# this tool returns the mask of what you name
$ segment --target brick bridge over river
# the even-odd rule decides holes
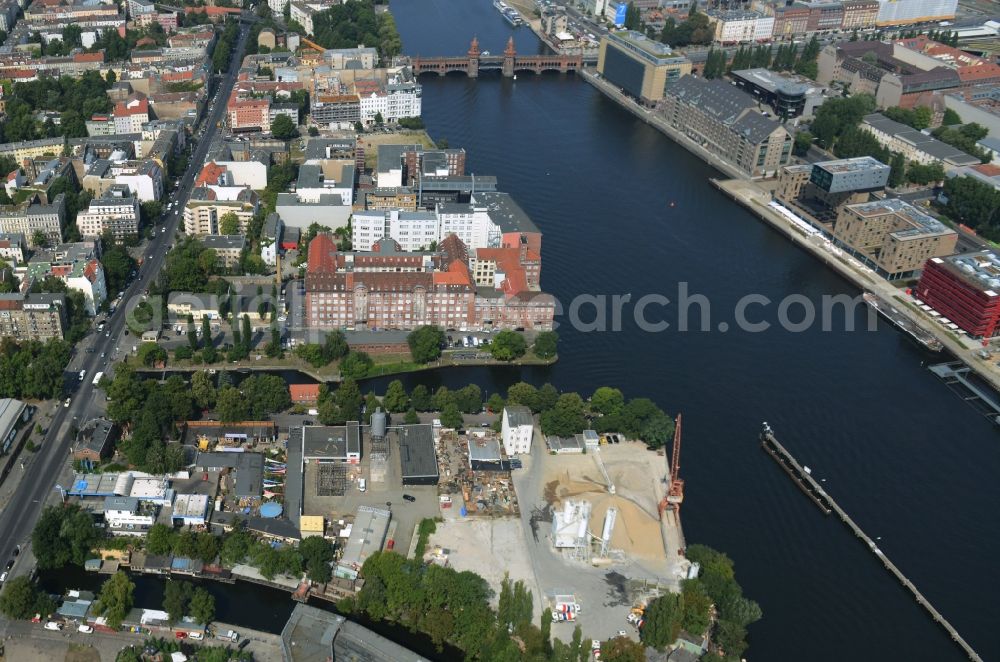
[[[482,71],[499,70],[504,77],[513,77],[517,71],[526,71],[541,73],[545,71],[572,72],[581,70],[584,65],[582,55],[549,55],[517,56],[512,37],[508,42],[503,54],[495,56],[481,54],[478,41],[475,37],[466,56],[452,57],[424,57],[416,56],[411,58],[411,64],[414,75],[429,73],[443,75],[453,72],[461,72],[474,79]]]

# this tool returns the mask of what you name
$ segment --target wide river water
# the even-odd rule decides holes
[[[544,232],[542,286],[567,306],[579,295],[662,294],[676,303],[681,282],[710,301],[712,330],[677,332],[677,306],[650,306],[648,318],[672,322],[665,333],[639,330],[626,304],[621,331],[578,331],[561,319],[560,361],[550,369],[465,369],[410,377],[406,383],[461,385],[473,380],[491,392],[521,378],[587,394],[600,385],[615,385],[631,396],[649,396],[670,413],[684,412],[683,476],[686,482],[683,519],[686,538],[725,550],[734,560],[744,591],[762,604],[764,619],[750,628],[751,660],[962,660],[963,654],[867,549],[834,517],[824,517],[757,445],[760,422],[769,421],[782,441],[871,536],[985,659],[1000,659],[1000,642],[995,623],[1000,585],[995,546],[1000,540],[1000,438],[996,429],[925,369],[937,359],[881,320],[876,331],[845,331],[845,315],[833,315],[834,330],[744,332],[733,330],[737,300],[758,293],[776,303],[751,309],[750,318],[777,321],[777,301],[800,294],[819,307],[823,295],[859,295],[857,290],[715,190],[707,179],[721,175],[572,76],[519,74],[518,79],[423,76],[423,117],[433,137],[467,149],[467,171],[495,175]],[[512,29],[487,0],[394,0],[391,5],[407,55],[462,55],[475,34],[483,50],[500,53],[512,33],[519,53],[540,53],[540,42],[527,27]],[[848,316],[863,330],[868,316],[860,310]]]

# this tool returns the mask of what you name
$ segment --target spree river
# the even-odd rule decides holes
[[[1000,586],[995,547],[1000,540],[1000,441],[997,430],[925,369],[935,359],[880,319],[877,331],[845,331],[845,317],[865,329],[867,313],[833,316],[834,330],[740,332],[732,322],[739,298],[761,293],[775,304],[754,308],[753,319],[777,321],[777,301],[800,294],[820,308],[822,296],[860,293],[713,188],[707,178],[721,175],[572,76],[519,74],[517,81],[490,76],[471,81],[460,75],[423,77],[423,116],[432,137],[466,148],[469,172],[495,175],[544,232],[542,286],[566,306],[580,295],[662,294],[676,303],[681,283],[710,301],[711,330],[678,332],[675,306],[650,306],[648,318],[672,321],[664,333],[639,330],[626,304],[621,331],[575,331],[561,318],[560,362],[546,369],[466,369],[410,376],[407,381],[458,386],[474,380],[490,393],[520,379],[588,394],[599,385],[616,385],[629,396],[649,396],[668,412],[684,412],[683,474],[686,491],[683,515],[686,538],[727,551],[747,594],[761,603],[765,619],[750,627],[751,660],[962,660],[963,654],[839,520],[821,515],[759,447],[756,434],[764,420],[866,531],[985,659],[1000,659],[1000,643],[995,624]],[[474,34],[483,50],[500,53],[512,33],[519,53],[540,53],[541,44],[527,27],[512,29],[487,0],[395,0],[391,5],[407,55],[464,55]]]

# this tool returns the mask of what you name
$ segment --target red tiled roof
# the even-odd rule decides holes
[[[319,233],[310,241],[308,251],[308,273],[331,273],[336,272],[337,268],[336,255],[336,246],[331,236],[327,233]]]
[[[971,168],[978,172],[989,177],[995,177],[1000,176],[1000,166],[992,164],[979,164]]]
[[[319,384],[289,384],[290,399],[294,402],[314,402],[318,400],[319,394]]]
[[[217,184],[219,177],[223,174],[227,172],[227,167],[219,165],[212,161],[206,164],[196,179],[195,186],[212,185]]]
[[[95,53],[78,53],[73,55],[73,61],[77,63],[92,62],[100,63],[104,61],[104,55],[103,50]]]

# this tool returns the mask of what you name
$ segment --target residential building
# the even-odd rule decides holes
[[[957,238],[957,234],[941,222],[900,199],[886,199],[846,206],[841,209],[833,229],[834,240],[889,280],[911,277],[917,273],[928,259],[954,253]]]
[[[111,456],[114,450],[114,446],[118,435],[118,429],[112,421],[105,419],[98,419],[92,424],[88,424],[78,438],[80,443],[73,448],[73,460],[84,460],[96,464]]]
[[[261,253],[261,257],[266,265],[273,267],[277,266],[277,256],[280,251],[283,227],[283,224],[279,215],[272,212],[265,219],[260,238]]]
[[[933,258],[926,263],[914,293],[916,297],[956,325],[972,337],[988,339],[997,335],[1000,325],[1000,256],[992,250]]]
[[[114,115],[102,114],[93,114],[91,118],[85,121],[85,126],[87,130],[88,136],[108,136],[117,134]]]
[[[984,84],[951,91],[943,94],[943,98],[946,108],[951,109],[959,115],[963,123],[975,122],[988,130],[989,136],[1000,137],[1000,84]]]
[[[215,251],[219,263],[226,269],[236,269],[239,265],[241,255],[246,246],[246,237],[242,235],[207,235],[200,238],[205,247]]]
[[[140,533],[147,528],[152,526],[155,521],[155,511],[148,508],[143,508],[138,498],[123,496],[107,496],[104,502],[104,519],[110,528],[115,529],[135,530]]]
[[[913,161],[923,164],[940,163],[946,171],[956,168],[981,163],[979,159],[933,137],[903,124],[892,120],[878,113],[865,116],[861,126],[875,137],[879,143],[891,151],[902,153],[908,162]]]
[[[686,76],[668,89],[660,107],[663,119],[674,129],[683,133],[707,150],[751,176],[760,176],[775,172],[790,161],[793,137],[779,122],[763,116],[756,108],[757,104],[751,96],[722,80],[710,80]]]
[[[774,30],[774,16],[759,11],[734,9],[730,10],[708,10],[707,14],[710,26],[714,28],[714,42],[723,44],[750,43],[770,41]]]
[[[159,201],[164,195],[164,175],[162,166],[152,159],[143,160],[131,160],[112,162],[107,172],[113,180],[113,185],[127,185],[131,192],[142,202]]]
[[[848,204],[856,204],[869,201],[870,194],[885,189],[891,168],[871,157],[856,157],[858,158],[819,162],[811,164],[785,166],[779,173],[775,197],[783,202],[797,207],[805,213],[806,217],[814,219],[828,231],[832,230],[832,225],[841,207]]]
[[[896,58],[928,71],[938,66],[944,66],[956,72],[962,88],[980,85],[1000,85],[1000,65],[988,58],[980,57],[959,49],[931,40],[924,35],[919,35],[915,37],[896,40],[893,44],[894,48],[893,53]]]
[[[263,132],[270,132],[270,100],[266,99],[249,97],[245,98],[240,95],[239,91],[234,90],[227,103],[228,122],[231,130],[236,131],[256,130]]]
[[[774,7],[773,39],[799,39],[806,33],[811,13],[810,7],[800,4],[793,4]],[[877,14],[877,0],[872,0],[875,4],[875,10]]]
[[[50,245],[60,243],[62,236],[62,228],[65,217],[65,194],[59,193],[51,204],[41,204],[37,201],[37,197],[31,201],[26,201],[18,205],[0,205],[0,233],[9,234],[20,234],[24,236],[29,247],[37,246],[36,238],[44,237],[46,243]]]
[[[76,223],[83,238],[96,238],[110,231],[118,241],[137,237],[140,223],[140,207],[138,199],[133,195],[126,184],[112,186],[100,197],[92,200],[87,210],[79,212]]]
[[[289,389],[291,402],[294,404],[317,404],[319,396],[319,384],[290,384]]]
[[[598,60],[597,71],[604,78],[644,104],[652,105],[663,98],[666,89],[692,71],[691,62],[686,57],[673,55],[672,49],[665,44],[651,39],[636,31],[610,32],[601,39]],[[388,185],[379,181],[380,186]]]
[[[115,134],[141,133],[143,125],[150,121],[148,98],[132,95],[129,99],[116,104],[113,111]]]
[[[0,156],[9,156],[19,163],[26,159],[32,159],[47,156],[57,156],[62,154],[66,141],[64,136],[34,140],[0,144]]]
[[[376,187],[365,192],[365,209],[373,211],[398,210],[416,212],[418,196],[410,187],[398,187],[386,188]]]
[[[335,128],[352,128],[356,122],[361,121],[360,99],[356,93],[314,93],[310,95],[311,100],[310,117],[317,125]]]
[[[0,259],[9,263],[15,266],[25,261],[25,257],[26,241],[24,235],[19,233],[2,233],[0,236]]]
[[[505,452],[509,456],[520,454],[529,454],[534,432],[534,423],[531,411],[528,407],[517,405],[508,405],[503,410],[502,415],[501,436]]]
[[[87,315],[95,316],[97,311],[108,296],[103,266],[98,258],[99,253],[97,243],[92,241],[60,244],[54,248],[37,251],[28,263],[26,273],[28,278],[39,280],[52,276],[64,282],[69,289],[84,293]]]
[[[879,0],[880,7],[877,19],[877,26],[892,26],[936,22],[955,19],[958,0]]]
[[[247,188],[200,186],[192,190],[190,198],[184,209],[184,232],[190,235],[214,235],[220,233],[220,219],[227,213],[233,212],[239,221],[240,232],[244,232],[257,211],[259,204],[259,198],[253,190]]]
[[[807,31],[812,33],[819,32],[830,32],[840,30],[842,26],[844,17],[844,8],[842,2],[809,2],[810,14],[809,20],[807,23]]]
[[[0,337],[10,337],[18,341],[29,340],[45,341],[51,338],[62,339],[66,322],[65,307],[65,297],[61,294],[31,294],[12,293],[8,294],[0,294]]]

